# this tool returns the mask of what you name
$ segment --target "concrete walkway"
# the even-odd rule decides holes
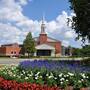
[[[29,60],[27,59],[22,59],[10,58],[0,58],[0,64],[11,64],[9,65],[14,64],[15,64],[15,65],[20,63],[22,61]]]
[[[31,59],[24,59],[12,58],[0,58],[0,64],[9,64],[7,65],[11,64],[9,65],[14,64],[16,65],[23,61],[28,60],[32,60],[30,61],[37,60],[47,60],[47,59],[43,58],[39,58]],[[50,60],[82,60],[82,58],[48,58],[49,61]]]

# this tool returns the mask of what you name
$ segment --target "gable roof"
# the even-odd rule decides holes
[[[47,42],[59,42],[61,41],[51,38],[52,37],[47,37]],[[37,41],[39,40],[39,37],[34,37],[34,40]]]
[[[45,50],[55,50],[55,48],[54,47],[47,44],[41,44],[39,45],[38,45],[34,48],[42,50],[44,49]]]
[[[61,42],[59,40],[49,37],[47,37],[47,41],[50,42]]]
[[[17,43],[13,43],[9,44],[5,44],[1,45],[1,47],[12,46],[19,46],[19,44]]]

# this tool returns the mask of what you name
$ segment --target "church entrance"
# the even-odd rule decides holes
[[[37,50],[37,56],[51,56],[51,50]]]

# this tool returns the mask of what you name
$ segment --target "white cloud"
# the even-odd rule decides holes
[[[65,34],[64,34],[66,39],[71,39],[75,37],[76,37],[75,32],[73,31],[66,31]]]
[[[30,21],[27,17],[23,15],[22,10],[23,10],[22,7],[22,3],[23,5],[27,4],[27,1],[29,0],[8,0],[8,3],[7,0],[1,0],[0,3],[0,44],[7,43],[19,42],[18,43],[22,41],[23,41],[24,37],[25,38],[27,30],[26,32],[25,30],[23,31],[22,32],[23,28],[24,27],[18,27],[18,23],[26,23],[27,27],[29,22],[30,24]]]
[[[19,0],[19,4],[24,5],[26,5],[28,1],[29,0]]]
[[[68,47],[70,45],[69,41],[65,40],[63,40],[62,43],[63,46]]]
[[[0,41],[3,43],[18,42],[19,40],[19,36],[20,36],[22,32],[17,28],[8,24],[6,24],[0,23]]]
[[[47,28],[50,32],[54,32],[57,28],[57,23],[54,21],[52,21],[48,23]]]
[[[7,0],[9,1],[5,0],[0,0],[0,44],[7,43],[11,43],[15,42],[22,43],[25,37],[30,30],[32,32],[34,36],[38,36],[36,34],[40,32],[41,26],[40,28],[41,22],[42,21],[34,21],[25,16],[22,12],[23,10],[23,5],[27,5],[29,1],[33,1],[31,0]],[[57,38],[57,39],[62,41],[63,45],[68,46],[70,43],[69,39],[70,40],[75,38],[75,34],[67,25],[67,20],[68,16],[70,18],[75,14],[71,13],[71,15],[68,15],[67,12],[63,11],[62,12],[62,13],[55,18],[57,19],[48,22],[46,21],[45,20],[46,28],[47,33],[50,33],[52,36]]]
[[[70,18],[75,14],[71,13],[71,15],[69,15],[64,11],[61,12],[63,13],[59,15],[55,20],[48,22],[47,23],[47,31],[52,34],[54,35],[52,36],[54,36],[60,40],[62,41],[63,45],[67,46],[67,45],[71,44],[70,41],[71,40],[73,39],[74,40],[76,36],[75,32],[68,26],[67,25],[67,18]],[[71,25],[70,24],[70,26],[71,26]]]

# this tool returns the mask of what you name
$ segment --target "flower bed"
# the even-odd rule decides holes
[[[20,62],[19,66],[23,68],[23,69],[34,68],[40,68],[44,67],[49,70],[57,70],[66,69],[72,71],[86,72],[89,72],[90,70],[90,64],[88,67],[87,65],[87,61],[85,62],[86,61],[81,61],[71,60],[72,61],[68,60],[64,61],[66,60],[62,61],[64,60],[60,61],[57,60],[57,61],[52,60],[54,61],[50,60],[42,60],[36,61],[38,60],[31,61],[27,60],[27,61]]]
[[[14,81],[9,81],[9,83],[13,83],[15,85],[16,82],[18,87],[19,84],[20,86],[21,87],[24,83],[25,85],[29,83],[33,83],[29,85],[32,85],[36,83],[36,85],[45,86],[43,85],[48,86],[48,88],[54,87],[53,88],[59,87],[64,88],[66,88],[68,86],[73,86],[73,88],[79,88],[86,87],[90,87],[90,72],[86,72],[89,70],[89,66],[88,68],[83,68],[83,72],[81,67],[84,67],[80,65],[80,68],[79,65],[77,63],[73,64],[72,62],[70,63],[67,62],[66,64],[62,62],[61,63],[57,61],[31,61],[33,62],[29,61],[23,61],[25,62],[21,62],[18,66],[7,66],[1,67],[0,72],[0,76],[4,78],[4,80],[7,84],[8,80],[12,80]],[[53,90],[58,90],[56,89],[50,89]],[[67,67],[68,65],[68,69],[66,69]],[[26,82],[28,83],[25,84],[25,82]],[[73,67],[72,69],[70,68]],[[27,86],[29,87],[28,84]],[[63,66],[60,66],[61,65]]]
[[[0,77],[0,90],[60,90],[60,88],[58,87],[53,86],[55,87],[49,87],[45,85],[41,86],[43,85],[35,84],[31,84],[26,82],[22,83],[17,83],[16,81],[6,80]]]

